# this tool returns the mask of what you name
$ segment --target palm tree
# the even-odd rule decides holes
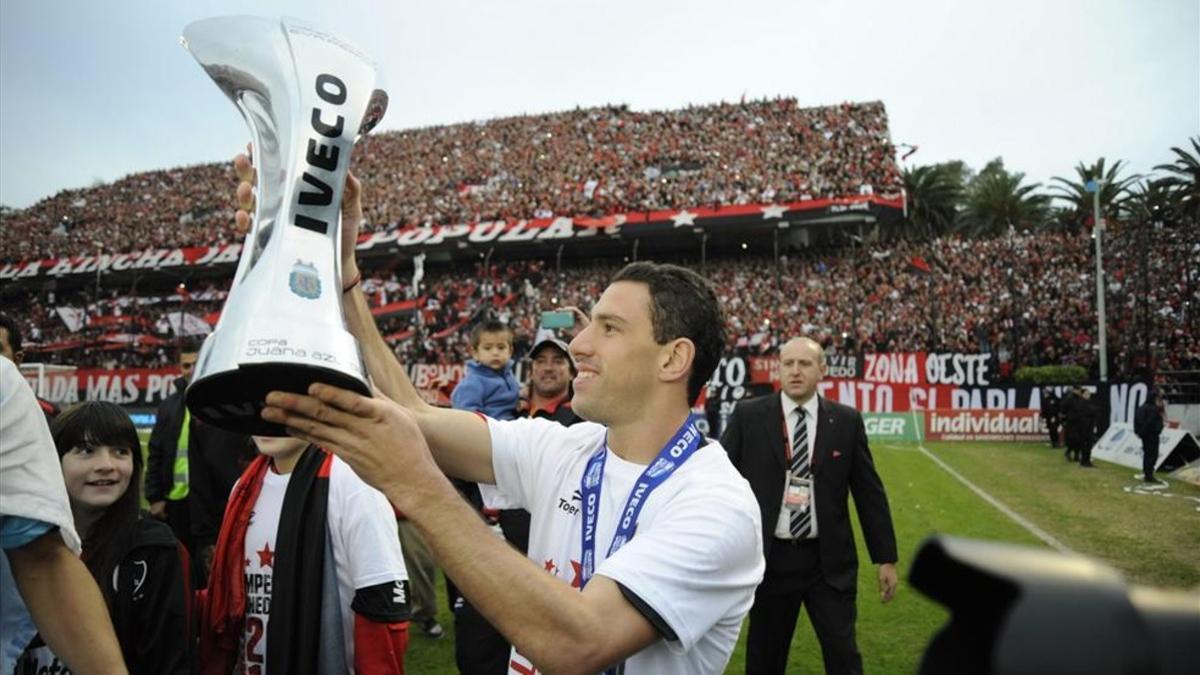
[[[1178,158],[1172,163],[1159,165],[1154,168],[1172,174],[1163,179],[1164,186],[1170,191],[1175,210],[1180,214],[1193,221],[1200,220],[1200,137],[1190,139],[1194,154],[1178,147],[1171,148]]]
[[[912,169],[905,168],[902,174],[908,201],[907,235],[932,238],[951,232],[954,226],[963,190],[960,174],[944,164],[918,166]]]
[[[1128,198],[1124,203],[1125,209],[1134,220],[1139,221],[1152,222],[1166,218],[1173,210],[1173,199],[1174,195],[1168,178],[1156,180],[1144,180],[1132,187]]]
[[[966,190],[966,206],[960,226],[962,231],[975,236],[994,236],[1005,233],[1011,228],[1026,230],[1042,226],[1049,213],[1049,197],[1036,193],[1041,183],[1022,185],[1025,175],[1022,171],[1010,173],[1004,168],[1002,158],[993,159],[977,176],[972,179]]]
[[[1053,196],[1067,202],[1067,211],[1064,219],[1078,228],[1087,224],[1094,215],[1094,195],[1086,189],[1089,181],[1098,180],[1103,182],[1100,192],[1100,205],[1102,213],[1113,219],[1125,216],[1124,210],[1125,202],[1129,196],[1129,186],[1141,177],[1136,175],[1121,179],[1119,175],[1125,162],[1120,159],[1106,169],[1106,159],[1102,157],[1089,167],[1080,162],[1075,168],[1078,180],[1074,181],[1060,177],[1055,177],[1051,180],[1061,183],[1052,187],[1058,193]]]

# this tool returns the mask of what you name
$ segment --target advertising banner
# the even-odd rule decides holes
[[[895,354],[831,355],[827,363],[831,374],[848,375],[858,373],[858,378],[828,377],[817,386],[820,396],[844,404],[878,420],[872,435],[891,438],[902,423],[908,439],[912,423],[893,421],[902,418],[910,421],[912,412],[938,411],[938,416],[927,416],[921,428],[936,434],[1041,439],[1043,428],[1038,419],[1046,390],[1062,397],[1070,387],[1060,386],[1044,388],[1026,384],[1000,384],[992,380],[986,354],[945,354],[903,353]],[[83,369],[47,378],[45,398],[61,405],[89,399],[104,400],[132,407],[155,406],[168,395],[179,370],[173,367],[158,369]],[[775,357],[727,356],[720,361],[699,404],[707,414],[711,435],[719,436],[737,401],[779,391],[779,360]],[[1135,409],[1147,399],[1148,389],[1145,383],[1094,383],[1083,386],[1091,391],[1105,425],[1132,423]],[[408,374],[420,394],[431,403],[448,406],[450,394],[464,374],[465,364],[409,363]],[[955,411],[987,411],[1014,414],[985,417],[989,425],[1000,419],[1021,429],[993,431],[988,427],[977,431],[984,418],[953,418]],[[939,420],[937,430],[930,427],[934,419]],[[953,428],[942,427],[954,419]],[[517,363],[518,379],[523,364]],[[1036,421],[1037,429],[1026,429]]]
[[[868,438],[873,441],[919,442],[921,430],[918,425],[923,425],[924,413],[863,413],[864,424]]]
[[[1141,471],[1143,467],[1143,452],[1141,439],[1135,435],[1132,425],[1127,423],[1115,423],[1110,426],[1093,447],[1092,458],[1117,464]],[[1172,471],[1200,458],[1200,447],[1190,432],[1176,428],[1166,428],[1160,434],[1158,455],[1155,465],[1156,470]]]
[[[1037,411],[1027,410],[932,410],[925,413],[925,439],[933,441],[1040,441],[1047,438],[1047,431],[1044,422]]]
[[[1110,426],[1094,445],[1092,451],[1092,458],[1140,470],[1142,469],[1142,441],[1134,434],[1132,424],[1118,423]],[[1159,462],[1165,458],[1160,451]]]
[[[60,406],[67,406],[83,400],[99,400],[132,407],[156,406],[173,392],[173,381],[179,377],[178,367],[157,369],[82,369],[63,372],[47,372],[39,384],[37,376],[33,371],[22,369],[31,386],[43,399]]]

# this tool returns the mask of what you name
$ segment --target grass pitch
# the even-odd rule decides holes
[[[1065,462],[1061,453],[1044,443],[926,443],[925,448],[971,482],[1071,550],[1104,561],[1122,572],[1131,583],[1194,590],[1200,587],[1200,487],[1173,480],[1163,489],[1144,490],[1133,469],[1102,463],[1090,470]],[[921,542],[932,534],[945,534],[1023,544],[1051,550],[1046,543],[978,496],[931,460],[916,444],[874,443],[872,449],[889,497],[899,545],[901,585],[892,603],[880,604],[874,568],[860,542],[858,641],[868,673],[913,673],[930,638],[948,618],[947,612],[906,585],[908,569]],[[426,639],[414,626],[407,657],[407,672],[437,675],[455,673],[453,619],[445,605],[444,587],[439,579],[439,618],[447,632],[443,640]],[[802,615],[792,645],[788,673],[824,673],[819,648],[807,618]],[[745,626],[726,673],[744,674]]]

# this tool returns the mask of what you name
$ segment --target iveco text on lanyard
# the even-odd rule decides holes
[[[640,513],[651,493],[699,449],[703,436],[691,421],[686,421],[643,472],[628,497],[606,558],[611,556],[633,537]],[[581,494],[583,505],[581,564],[581,589],[587,584],[593,574],[595,566],[595,542],[602,480],[606,458],[607,434],[604,443],[588,461],[581,483]]]

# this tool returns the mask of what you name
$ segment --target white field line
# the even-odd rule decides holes
[[[928,450],[924,445],[915,410],[912,412],[913,422],[918,434],[918,450],[942,469],[952,476],[986,502],[994,507],[1033,535],[1061,553],[1068,554],[1074,553],[1071,549],[988,493],[973,483]]]

